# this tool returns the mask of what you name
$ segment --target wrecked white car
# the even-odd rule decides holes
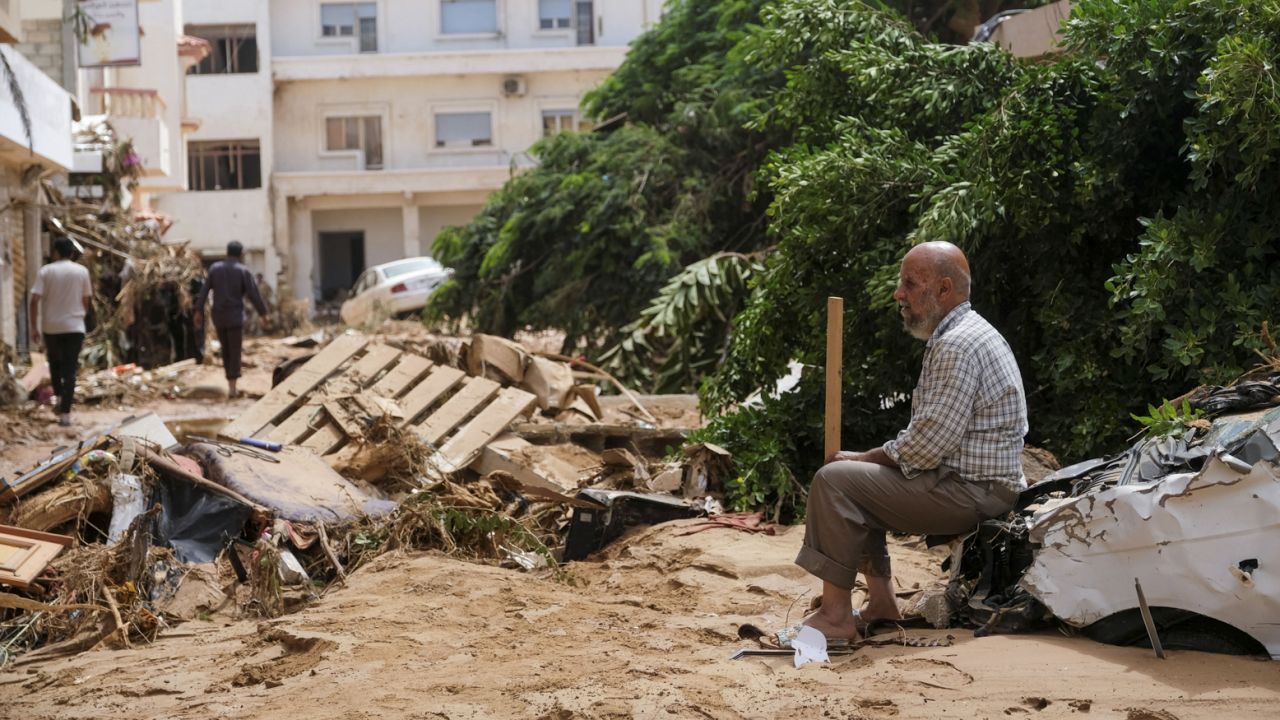
[[[1191,401],[1211,414],[1224,413],[1205,428],[1192,428],[1181,438],[1146,438],[1118,457],[1091,461],[1062,469],[1024,492],[1016,512],[1005,519],[989,521],[967,539],[946,595],[953,619],[978,628],[978,634],[1026,629],[1055,619],[1095,639],[1116,644],[1151,645],[1152,639],[1142,615],[1137,587],[1141,587],[1159,646],[1280,658],[1280,440],[1280,408],[1274,407],[1280,388],[1272,383],[1249,383],[1200,393]]]

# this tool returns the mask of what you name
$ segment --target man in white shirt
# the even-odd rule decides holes
[[[29,321],[32,347],[40,346],[42,332],[48,359],[52,384],[57,403],[58,423],[63,426],[69,426],[79,356],[86,332],[85,320],[92,292],[88,269],[72,260],[76,248],[69,238],[60,237],[54,240],[52,251],[55,260],[40,269],[31,290]]]

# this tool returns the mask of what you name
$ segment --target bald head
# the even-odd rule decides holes
[[[968,262],[963,252],[951,242],[931,241],[914,246],[903,258],[900,273],[900,283],[893,296],[898,302],[905,326],[912,335],[920,339],[928,339],[946,314],[969,299],[971,282]]]
[[[938,279],[946,278],[950,280],[959,299],[958,304],[968,300],[970,295],[971,279],[968,261],[962,250],[952,243],[945,241],[929,241],[915,246],[904,257],[904,264],[913,259],[918,262]]]

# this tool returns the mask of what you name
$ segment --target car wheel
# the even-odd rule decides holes
[[[1234,655],[1267,655],[1266,650],[1259,641],[1234,626],[1197,613],[1174,608],[1152,607],[1151,611],[1162,646],[1167,649],[1193,650]],[[1111,615],[1084,628],[1081,633],[1092,639],[1109,644],[1125,646],[1152,647],[1139,609],[1134,608]]]

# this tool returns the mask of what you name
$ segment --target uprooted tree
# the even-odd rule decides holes
[[[1198,384],[1230,380],[1254,362],[1280,293],[1276,257],[1280,92],[1274,60],[1280,43],[1280,8],[1261,0],[1083,0],[1073,3],[1062,54],[1048,60],[1021,61],[989,45],[956,46],[931,42],[897,16],[856,1],[812,0],[690,2],[678,3],[587,104],[600,117],[626,112],[628,123],[615,132],[553,138],[541,147],[543,167],[513,180],[471,226],[453,231],[444,245],[459,277],[432,307],[440,314],[470,313],[484,328],[508,331],[525,324],[563,328],[580,349],[597,350],[633,339],[647,319],[681,330],[610,354],[634,381],[676,377],[690,385],[704,371],[703,401],[720,414],[703,434],[735,451],[740,476],[729,487],[737,506],[774,505],[785,516],[820,458],[820,373],[807,374],[794,392],[742,410],[736,403],[785,374],[789,361],[822,364],[824,296],[845,296],[845,445],[876,445],[904,424],[922,348],[903,333],[891,296],[900,257],[913,242],[950,239],[968,252],[975,273],[974,306],[1009,338],[1022,367],[1031,415],[1032,440],[1069,457],[1105,452],[1131,428],[1129,412]],[[671,277],[718,252],[764,253],[739,291],[678,293]],[[694,337],[699,350],[680,356],[670,343]],[[735,313],[730,323],[701,307],[707,302]]]

